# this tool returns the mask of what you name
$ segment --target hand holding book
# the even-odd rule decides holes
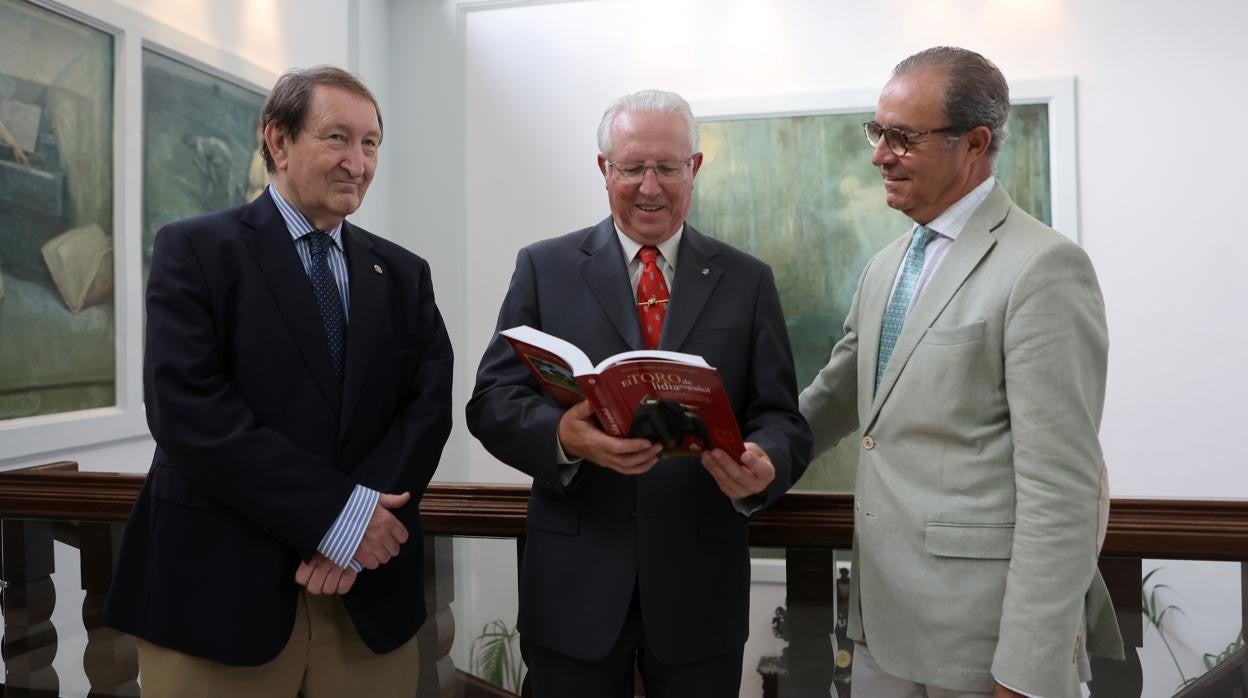
[[[702,455],[702,463],[715,480],[721,491],[733,500],[742,500],[765,491],[775,478],[775,468],[767,454],[756,444],[747,441],[744,453],[736,462],[724,452],[717,449]]]
[[[647,471],[656,464],[661,453],[661,446],[641,438],[622,438],[609,435],[602,431],[597,422],[592,405],[587,401],[581,401],[565,412],[559,423],[558,438],[566,455],[587,460],[625,475],[639,475]]]
[[[734,414],[718,372],[699,356],[667,351],[630,351],[608,357],[596,365],[577,347],[559,338],[526,326],[518,326],[501,332],[547,394],[560,405],[571,406],[583,400],[589,403],[604,434],[624,440],[642,439],[660,445],[665,456],[686,455],[700,456],[714,448],[721,448],[733,459],[740,460],[746,450]],[[626,458],[630,468],[639,467],[633,458]],[[613,447],[637,454],[619,443]]]

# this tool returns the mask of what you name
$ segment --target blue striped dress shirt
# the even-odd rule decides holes
[[[357,484],[342,511],[326,533],[317,548],[320,553],[340,567],[349,567],[358,572],[363,568],[353,557],[379,498],[379,491]],[[274,186],[270,185],[269,192],[285,222],[306,273],[311,274],[311,253],[303,237],[316,231],[303,215],[282,198]],[[349,321],[349,288],[346,261],[341,240],[342,222],[327,232],[332,241],[327,254],[328,264],[338,287],[344,310],[344,315]]]

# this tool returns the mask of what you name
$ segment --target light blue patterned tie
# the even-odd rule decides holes
[[[875,382],[877,390],[905,321],[909,306],[923,269],[925,261],[925,247],[937,233],[931,229],[921,225],[914,230],[911,244],[904,259],[902,272],[885,311],[881,330]]]

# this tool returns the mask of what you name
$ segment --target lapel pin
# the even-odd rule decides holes
[[[701,271],[701,274],[705,277],[709,277],[710,273],[711,273],[709,268],[704,267]]]
[[[383,271],[380,265],[374,264],[373,266],[373,270],[378,274],[383,274]]]

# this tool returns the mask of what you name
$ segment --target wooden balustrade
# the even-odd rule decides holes
[[[1248,559],[1248,500],[1171,499],[1118,499],[1112,501],[1107,535],[1102,554],[1107,557],[1135,557],[1151,559],[1240,560]],[[143,483],[144,475],[77,472],[65,469],[66,464],[57,464],[61,469],[26,470],[0,473],[0,516],[7,518],[68,519],[83,521],[124,521]],[[451,483],[432,483],[421,502],[422,525],[427,535],[523,537],[529,490],[528,486]],[[791,492],[751,522],[751,545],[790,548],[848,548],[852,544],[853,494],[841,492]]]
[[[37,691],[55,690],[57,678],[51,667],[57,635],[49,620],[56,595],[51,585],[53,538],[70,543],[80,550],[82,586],[86,593],[81,615],[89,637],[83,665],[95,695],[137,695],[133,641],[100,625],[99,614],[111,575],[121,528],[143,484],[144,475],[78,472],[74,463],[68,462],[0,474],[0,519],[4,519],[4,570],[24,570],[20,578],[10,575],[6,582],[4,651],[10,678]],[[751,522],[751,545],[785,549],[788,561],[789,661],[805,666],[827,668],[825,672],[800,670],[824,696],[833,675],[828,638],[836,622],[830,611],[838,574],[830,550],[851,548],[853,536],[853,494],[829,492],[791,492]],[[1129,648],[1142,642],[1139,588],[1141,559],[1233,560],[1243,562],[1248,577],[1248,500],[1114,499],[1111,505],[1108,532],[1102,554],[1102,568],[1114,598]],[[495,695],[479,682],[467,681],[449,660],[456,625],[449,606],[453,598],[452,536],[524,538],[529,488],[522,486],[434,482],[421,500],[421,518],[425,536],[427,606],[430,618],[418,637],[424,669],[420,694],[450,698],[468,692],[475,695]],[[1241,655],[1234,669],[1223,669],[1214,678],[1226,684],[1228,671],[1248,671]]]

